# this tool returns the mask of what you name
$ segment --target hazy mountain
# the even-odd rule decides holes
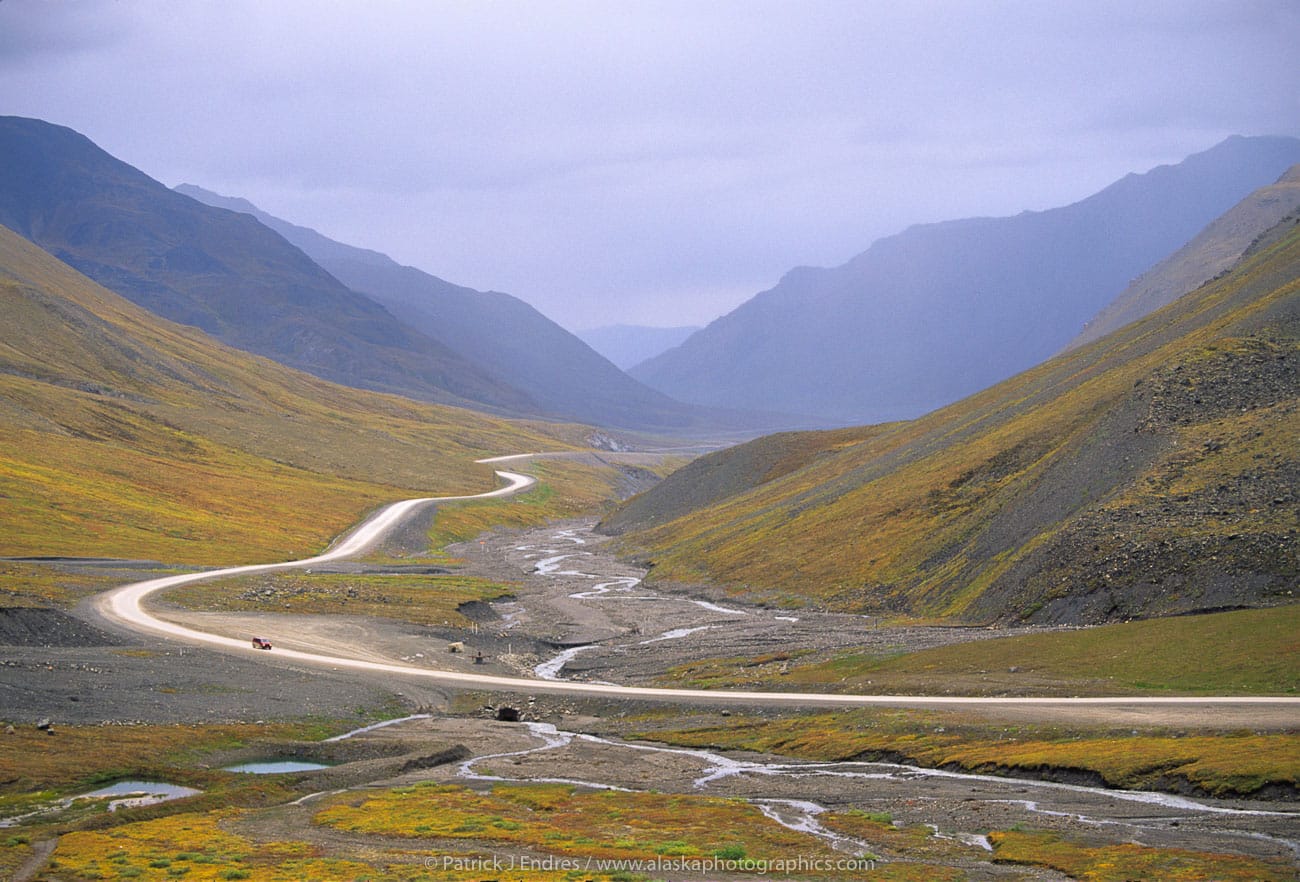
[[[661,327],[619,324],[577,331],[577,335],[592,348],[623,370],[627,370],[682,343],[693,333],[701,329],[697,326],[675,327]]]
[[[855,610],[1004,622],[1090,622],[1234,607],[1293,603],[1300,570],[1294,547],[1300,518],[1300,216],[1293,215],[1260,240],[1231,272],[1091,345],[1072,350],[982,392],[913,421],[823,432],[775,435],[702,457],[626,504],[601,525],[652,566],[650,581],[707,582],[778,603],[814,602]]]
[[[99,282],[163,317],[199,328],[229,344],[342,383],[447,403],[473,403],[515,413],[537,413],[537,403],[454,351],[402,323],[378,303],[345,287],[297,248],[249,216],[203,205],[170,189],[111,156],[74,131],[37,120],[3,116],[0,120],[0,222]]]
[[[400,265],[384,254],[336,242],[309,228],[293,224],[263,212],[246,200],[222,196],[186,183],[176,190],[208,204],[250,214],[300,248],[345,285],[374,298],[400,319],[468,359],[478,362],[503,382],[528,394],[543,415],[601,425],[643,430],[682,431],[709,426],[773,425],[771,421],[705,412],[704,408],[681,404],[631,378],[595,350],[518,298],[499,292],[481,292],[448,282],[415,268]]]
[[[1212,222],[1186,245],[1137,278],[1113,301],[1102,310],[1068,346],[1075,347],[1094,341],[1124,325],[1148,314],[1182,296],[1232,266],[1257,237],[1274,226],[1283,218],[1300,207],[1300,165],[1291,168],[1275,183],[1253,192],[1226,213]]]
[[[1178,164],[1128,176],[1087,199],[1062,208],[1002,218],[978,218],[918,226],[879,241],[847,263],[834,269],[800,268],[677,347],[633,369],[632,375],[680,400],[813,414],[830,423],[870,422],[913,417],[992,384],[1059,352],[1128,282],[1185,243],[1214,218],[1300,160],[1300,139],[1235,137]]]
[[[137,557],[190,563],[247,562],[283,559],[320,549],[369,509],[397,498],[438,492],[477,492],[492,486],[491,469],[472,462],[486,452],[568,448],[586,433],[578,427],[527,423],[341,386],[222,344],[195,328],[169,322],[104,288],[4,226],[0,231],[0,462],[0,510],[3,514],[0,555],[57,554]]]

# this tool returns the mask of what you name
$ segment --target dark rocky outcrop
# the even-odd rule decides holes
[[[35,647],[43,646],[58,647],[81,647],[122,645],[120,639],[58,609],[38,607],[0,607],[0,645]]]

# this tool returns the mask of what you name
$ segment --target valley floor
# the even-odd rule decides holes
[[[662,828],[717,809],[707,798],[741,798],[725,809],[758,808],[737,854],[873,856],[879,878],[1066,879],[1073,861],[1118,862],[1132,878],[1175,878],[1132,868],[1173,860],[1213,869],[1184,878],[1289,878],[1300,857],[1294,802],[1267,799],[1233,800],[1114,790],[1090,785],[1086,773],[1067,783],[1010,773],[1000,777],[849,758],[822,762],[682,745],[682,733],[782,722],[791,712],[759,709],[742,721],[739,708],[538,695],[454,692],[418,681],[277,664],[140,637],[101,619],[82,629],[51,628],[41,644],[40,615],[27,615],[31,645],[7,647],[0,682],[7,716],[25,732],[38,717],[51,719],[57,732],[107,720],[138,723],[358,719],[423,711],[433,715],[359,735],[341,766],[293,778],[294,799],[269,808],[225,811],[220,828],[268,855],[289,843],[329,857],[368,855],[372,866],[453,860],[487,852],[498,860],[543,859],[556,832],[501,838],[491,830],[466,833],[404,832],[394,798],[416,791],[437,800],[498,800],[485,810],[510,827],[511,799],[575,799],[577,817],[627,811],[676,793],[684,800]],[[277,645],[460,670],[636,684],[676,684],[700,658],[730,659],[762,669],[755,682],[779,681],[783,666],[865,647],[884,654],[1003,636],[985,628],[890,626],[860,617],[747,606],[722,596],[654,591],[641,583],[642,573],[614,559],[585,521],[497,533],[449,549],[464,562],[461,572],[512,585],[512,596],[462,607],[475,624],[413,624],[389,618],[191,610],[166,601],[157,607],[166,618],[234,636],[260,635]],[[993,706],[928,716],[907,724],[938,733],[978,717],[984,730],[1022,733],[1035,726],[1154,733],[1295,732],[1294,708],[1144,706],[1139,698],[1119,707]],[[682,872],[652,872],[653,879],[756,878],[754,871],[709,876],[683,864]],[[101,577],[106,564],[61,563],[66,579]],[[76,835],[62,838],[53,858],[64,869],[76,861]],[[620,794],[633,792],[624,808],[585,803],[586,794]],[[610,843],[591,836],[587,854],[639,855],[635,848],[604,850]],[[675,847],[700,859],[715,853],[691,845],[689,830]],[[522,724],[494,720],[502,705],[520,710]],[[384,819],[394,815],[382,836],[366,830],[367,818]],[[991,673],[985,692],[1015,689]],[[559,782],[568,796],[525,789]],[[871,878],[873,874],[827,873],[816,878]],[[339,573],[385,567],[337,564]],[[973,684],[945,683],[938,689],[964,691]],[[1020,684],[1021,688],[1051,690],[1055,683]],[[563,854],[584,857],[581,843]]]

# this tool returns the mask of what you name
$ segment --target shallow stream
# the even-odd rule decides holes
[[[524,723],[536,745],[473,758],[460,763],[456,775],[468,781],[558,783],[588,788],[629,791],[651,789],[628,779],[657,771],[669,778],[684,774],[696,793],[747,799],[766,815],[786,827],[814,835],[839,850],[861,855],[872,851],[869,845],[824,828],[817,819],[827,811],[864,806],[886,811],[903,823],[928,823],[936,834],[986,852],[991,849],[985,833],[1023,823],[1034,828],[1110,827],[1121,841],[1165,846],[1193,835],[1203,848],[1281,855],[1300,861],[1300,812],[1233,801],[1199,800],[1171,794],[1141,791],[1122,791],[1064,783],[971,774],[888,763],[854,762],[809,762],[731,757],[709,750],[620,741],[587,734],[563,731],[548,723]],[[985,809],[976,827],[943,826],[929,822],[938,803],[965,805],[978,801]],[[583,768],[583,775],[555,774],[555,769]],[[518,773],[503,774],[503,761]]]

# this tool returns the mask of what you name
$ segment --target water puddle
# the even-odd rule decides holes
[[[166,783],[135,780],[124,781],[84,794],[72,798],[73,801],[81,799],[110,799],[106,806],[110,812],[123,807],[135,807],[158,803],[200,794],[200,790]]]
[[[168,783],[138,780],[125,780],[96,790],[44,804],[23,814],[0,819],[0,828],[14,827],[27,821],[52,816],[71,809],[85,806],[87,800],[103,800],[107,811],[113,812],[119,809],[145,806],[201,794],[201,790]]]
[[[624,600],[659,600],[663,598],[652,595],[629,595],[621,592],[627,592],[639,585],[642,580],[638,577],[620,577],[611,581],[597,584],[591,590],[569,593],[569,597],[579,599],[601,599],[606,598]],[[598,578],[600,577],[589,574],[583,574],[590,578]],[[619,592],[619,597],[613,598],[608,596]]]
[[[704,609],[714,612],[726,615],[745,616],[749,614],[745,611],[721,606],[707,601],[699,600],[691,600],[690,602]]]
[[[591,556],[586,552],[579,552],[552,556],[538,561],[534,565],[534,571],[541,575],[557,575],[590,578],[598,578],[594,575],[572,570],[559,570],[559,563],[575,556]]]
[[[256,761],[225,767],[223,771],[262,775],[263,774],[280,774],[296,772],[315,771],[331,767],[327,764],[316,762],[292,760],[268,760],[266,761]]]
[[[564,747],[571,743],[577,735],[573,733],[559,731],[551,724],[531,722],[524,724],[531,734],[541,739],[543,744],[539,747],[475,757],[461,763],[456,773],[459,777],[474,781],[516,783],[520,782],[564,784],[601,790],[610,790],[624,792],[635,792],[630,789],[614,785],[575,779],[553,777],[520,779],[502,776],[489,772],[479,772],[474,769],[476,765],[502,759],[514,758]]]
[[[828,811],[825,807],[811,801],[787,799],[750,800],[765,816],[792,831],[802,832],[822,840],[835,850],[847,852],[856,856],[861,856],[872,853],[872,846],[866,842],[834,832],[826,828],[817,820],[817,816]]]

